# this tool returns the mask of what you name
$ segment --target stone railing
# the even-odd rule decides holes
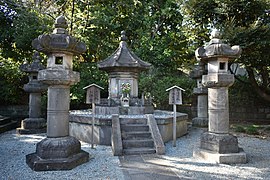
[[[147,116],[147,122],[149,126],[150,131],[152,135],[152,139],[153,138],[156,150],[156,153],[160,155],[165,154],[165,148],[164,143],[162,139],[162,137],[159,131],[157,123],[153,115],[154,114],[149,114],[145,115]]]
[[[121,137],[121,133],[120,124],[119,115],[117,114],[113,114],[112,117],[112,131],[111,142],[113,154],[114,156],[118,156],[122,155],[123,149],[122,141]]]

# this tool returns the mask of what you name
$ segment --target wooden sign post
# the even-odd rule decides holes
[[[105,89],[95,84],[90,84],[92,85],[89,85],[83,88],[87,90],[86,99],[86,103],[88,104],[92,104],[92,124],[91,141],[91,147],[93,150],[94,146],[94,131],[95,115],[95,106],[96,102],[98,105],[100,102],[100,90],[101,90]]]
[[[169,104],[172,104],[173,106],[173,114],[174,112],[173,121],[173,146],[176,147],[176,105],[181,105],[182,103],[182,91],[186,91],[185,90],[177,86],[173,86],[173,87],[167,89],[166,91],[169,91]]]

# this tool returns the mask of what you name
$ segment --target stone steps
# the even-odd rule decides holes
[[[156,153],[156,150],[153,148],[131,148],[127,149],[124,149],[123,152],[125,155],[132,155],[147,154],[152,154]]]
[[[131,140],[123,140],[123,147],[124,149],[131,148],[138,148],[149,147],[153,147],[154,145],[154,141],[151,139],[133,139]]]
[[[0,133],[2,133],[16,128],[17,127],[17,123],[16,121],[12,121],[10,118],[6,117],[0,116]]]
[[[123,150],[123,154],[126,155],[148,154],[150,154],[156,153],[155,147],[154,145],[154,141],[151,134],[149,130],[149,126],[147,124],[147,119],[143,118],[133,118],[135,119],[129,118],[121,119],[120,120],[121,134],[122,138]]]
[[[146,125],[147,123],[147,119],[145,118],[133,118],[135,119],[131,118],[126,118],[120,122],[122,124],[120,125],[128,124],[126,125],[131,124],[142,124]]]
[[[124,132],[133,132],[138,131],[136,132],[140,131],[140,132],[144,131],[149,132],[149,127],[148,125],[140,124],[124,124],[126,125],[121,125],[121,130]]]
[[[142,139],[151,138],[151,134],[150,132],[140,131],[136,131],[134,132],[123,132],[122,134],[122,138],[123,140],[127,140],[138,139],[138,140]]]

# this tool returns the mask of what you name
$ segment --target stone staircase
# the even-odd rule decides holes
[[[15,129],[18,125],[19,124],[15,121],[12,121],[9,117],[5,117],[0,115],[0,133],[2,133],[8,131],[12,129]]]
[[[156,151],[153,138],[152,137],[147,120],[146,118],[120,118],[121,138],[122,138],[123,150],[123,154],[126,155],[148,154],[152,154],[156,153]]]

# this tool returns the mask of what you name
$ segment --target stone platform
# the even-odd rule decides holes
[[[80,140],[91,144],[91,135],[92,129],[91,131],[92,114],[90,110],[76,110],[70,112],[69,121],[69,131],[70,135],[75,137]],[[111,145],[112,123],[112,115],[98,115],[98,113],[95,117],[94,136],[94,143],[101,145]],[[172,130],[173,112],[157,110],[155,110],[153,114],[158,126],[161,135],[164,142],[167,142],[173,139]],[[187,133],[187,125],[188,115],[183,113],[177,113],[177,137],[181,137]],[[145,117],[145,115],[120,115],[119,118],[140,118]]]

